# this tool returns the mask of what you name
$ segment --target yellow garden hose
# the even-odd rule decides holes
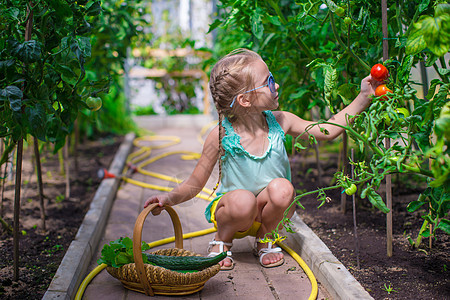
[[[138,150],[130,154],[127,159],[127,165],[124,170],[123,174],[127,174],[130,167],[136,172],[163,180],[178,183],[183,181],[174,177],[142,169],[147,165],[167,156],[178,154],[183,159],[197,159],[201,156],[199,153],[187,151],[177,151],[167,152],[149,159],[152,149],[159,149],[171,146],[181,142],[180,138],[172,136],[146,136],[137,138],[133,142],[134,146],[138,148]],[[276,243],[290,255],[300,266],[308,277],[311,283],[312,290],[308,300],[316,299],[318,294],[318,287],[316,279],[313,273],[301,257],[289,247],[280,241]],[[88,285],[99,272],[106,268],[106,264],[101,264],[92,270],[85,278],[80,285],[76,294],[75,300],[81,300],[85,290]],[[126,182],[145,188],[168,192],[172,190],[172,188],[147,183],[132,179],[124,175],[119,177]],[[182,239],[197,237],[215,232],[216,228],[211,228],[184,234]],[[175,241],[175,236],[170,237],[152,242],[148,244],[151,248],[169,243]],[[205,188],[201,189],[204,194],[199,194],[196,196],[209,201],[214,198],[210,189]],[[202,137],[212,125],[217,124],[216,120],[202,129],[198,136],[198,140],[203,143]],[[152,141],[168,141],[167,143],[155,146],[143,146],[142,143]]]

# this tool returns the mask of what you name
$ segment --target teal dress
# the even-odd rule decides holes
[[[226,193],[233,190],[242,189],[250,191],[256,196],[274,179],[279,178],[285,178],[291,181],[291,170],[285,146],[285,134],[275,117],[271,111],[264,111],[269,130],[268,136],[269,144],[265,152],[262,156],[256,156],[249,153],[244,149],[240,143],[240,136],[234,130],[227,117],[221,123],[225,130],[225,135],[222,140],[222,146],[225,152],[221,158],[222,164],[222,176],[220,185],[217,191],[217,196],[208,206],[205,211],[205,215],[208,221],[211,222],[211,214],[210,209],[213,203]]]

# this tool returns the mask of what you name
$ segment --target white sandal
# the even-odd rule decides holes
[[[259,258],[259,259],[261,266],[268,268],[279,266],[283,264],[284,262],[284,258],[283,258],[278,261],[274,263],[268,264],[263,264],[263,257],[268,254],[271,253],[277,253],[282,252],[282,249],[280,247],[272,248],[272,242],[269,242],[267,248],[263,248],[258,251],[257,255]]]
[[[209,253],[208,256],[209,257],[214,257],[218,255],[223,252],[224,252],[224,246],[232,247],[232,243],[228,243],[221,241],[216,241],[214,238],[209,244],[209,246],[207,250]],[[226,266],[222,265],[220,270],[231,270],[233,269],[235,264],[233,259],[232,256],[232,252],[228,250],[227,253],[227,259],[228,257],[231,261],[231,265],[230,266]],[[219,245],[219,251],[221,252],[209,252],[211,250],[212,246],[216,246],[214,245]]]

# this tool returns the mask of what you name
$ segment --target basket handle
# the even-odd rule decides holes
[[[141,283],[147,296],[154,296],[154,293],[149,283],[146,275],[141,251],[142,235],[143,224],[146,218],[151,211],[159,206],[157,202],[146,207],[139,215],[135,223],[133,234],[133,252],[136,270]],[[183,250],[183,237],[181,223],[177,214],[173,208],[169,206],[165,205],[164,208],[169,214],[171,218],[174,228],[175,238],[175,247]]]

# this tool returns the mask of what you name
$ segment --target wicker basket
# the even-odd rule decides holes
[[[141,241],[143,224],[148,214],[159,204],[152,204],[141,212],[136,221],[133,234],[133,251],[135,263],[125,265],[119,268],[107,267],[107,272],[122,282],[125,288],[152,296],[156,294],[165,295],[185,295],[194,293],[201,290],[208,279],[217,274],[220,269],[220,265],[216,264],[199,272],[189,273],[182,273],[166,269],[161,267],[143,263],[141,252]],[[155,254],[173,256],[200,256],[199,254],[183,249],[183,240],[181,224],[177,214],[174,209],[166,205],[165,209],[170,215],[174,227],[175,237],[175,248],[163,249],[151,253]]]

